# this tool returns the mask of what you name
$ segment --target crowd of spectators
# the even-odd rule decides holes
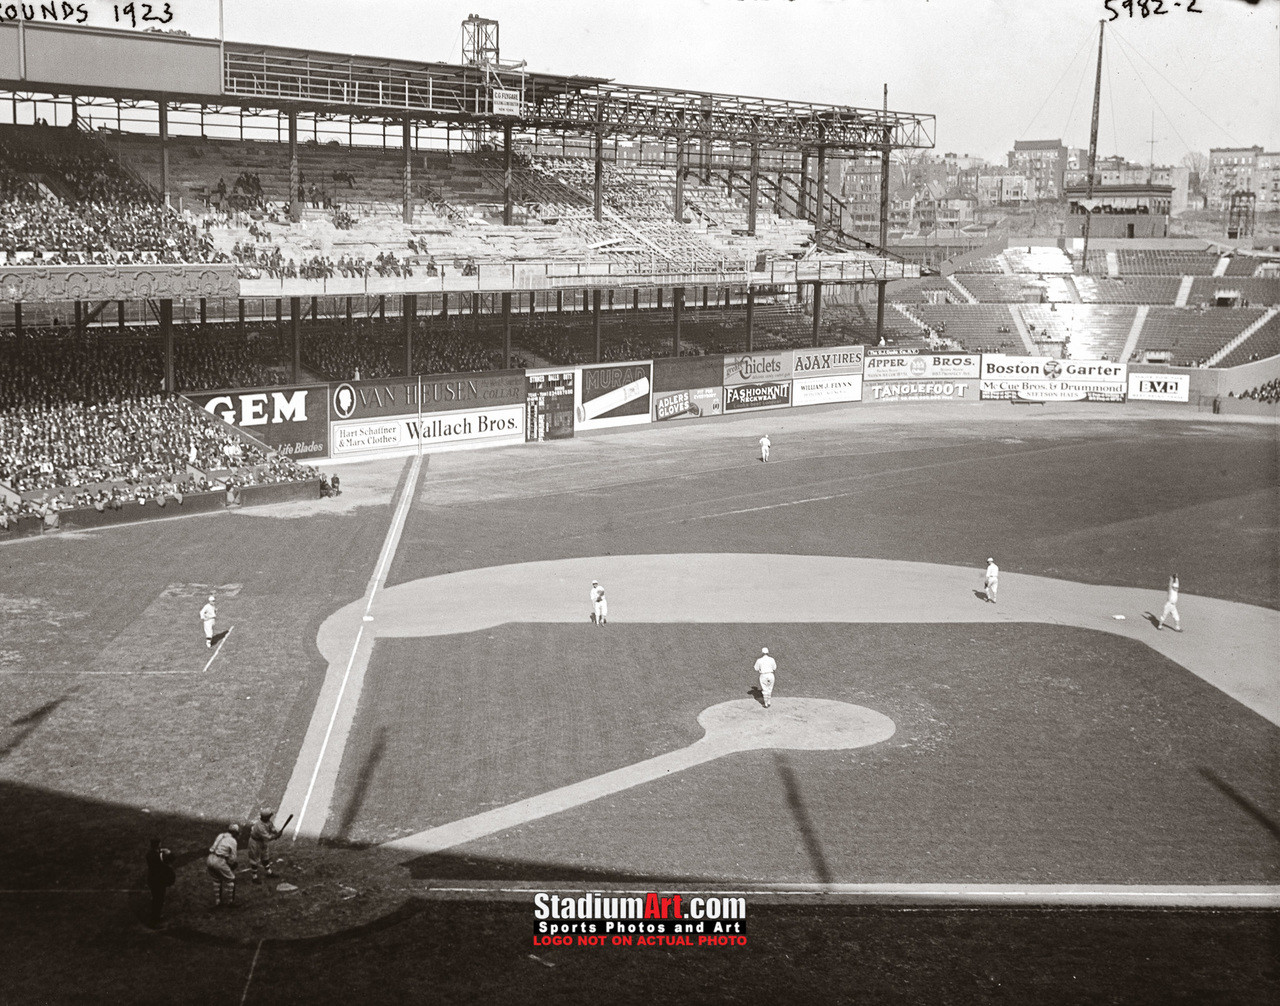
[[[28,327],[20,340],[12,332],[0,333],[0,412],[24,406],[50,406],[76,402],[97,403],[115,398],[153,394],[163,389],[164,358],[157,328],[98,328],[78,339],[62,329]],[[235,324],[217,325],[179,325],[174,327],[174,365],[176,386],[182,391],[282,384],[287,380],[282,363],[288,356],[281,326],[257,326],[241,337]]]
[[[1280,403],[1280,378],[1269,381],[1257,387],[1241,393],[1238,397],[1268,404]]]
[[[349,328],[339,321],[304,329],[302,352],[304,362],[308,369],[329,380],[378,379],[403,375],[405,364],[403,325],[401,319],[359,319]],[[413,331],[413,368],[415,372],[433,374],[479,372],[502,368],[503,352],[493,337],[495,333],[491,325],[477,336],[472,318],[455,316],[447,319],[434,318],[419,320]],[[510,366],[518,368],[527,365],[522,357],[513,352]]]
[[[97,264],[151,262],[169,263],[225,261],[214,249],[209,236],[157,200],[147,187],[129,175],[92,141],[68,130],[41,130],[45,142],[0,142],[0,246],[11,263],[23,252],[44,264],[91,262]],[[47,192],[41,196],[27,179],[44,181]],[[54,191],[69,196],[65,200],[53,195]]]
[[[372,275],[406,277],[415,276],[415,267],[428,276],[438,275],[435,262],[416,267],[407,260],[401,260],[392,252],[381,252],[372,260],[344,254],[336,260],[324,254],[310,256],[299,262],[291,257],[286,258],[279,244],[264,248],[248,242],[235,242],[232,251],[232,260],[239,264],[240,278],[255,279],[265,276],[276,278],[328,279],[340,274],[344,278],[368,277]]]
[[[92,404],[72,402],[54,406],[31,406],[0,412],[0,480],[17,492],[44,489],[68,489],[105,483],[123,483],[130,486],[185,481],[192,468],[209,471],[230,467],[226,450],[234,445],[243,464],[258,464],[266,458],[254,445],[245,446],[221,421],[177,398],[156,394],[138,397],[130,396]]]

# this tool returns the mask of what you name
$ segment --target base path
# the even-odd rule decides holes
[[[611,623],[1046,623],[1107,632],[1144,643],[1275,724],[1280,725],[1280,611],[1183,593],[1178,604],[1187,632],[1157,631],[1142,615],[1162,610],[1165,591],[1078,583],[1002,571],[999,604],[986,603],[974,595],[982,587],[982,569],[890,560],[781,554],[708,553],[586,557],[481,568],[412,581],[372,593],[332,614],[320,627],[316,644],[329,665],[323,693],[336,699],[318,704],[311,733],[320,737],[332,717],[349,726],[359,695],[358,689],[341,689],[342,681],[362,680],[376,638],[425,637],[476,631],[511,622],[582,623],[590,612],[586,594],[593,578],[608,590]],[[312,801],[304,834],[318,836],[326,819],[346,735],[331,739],[317,785],[315,758],[300,758],[287,792],[324,794],[320,802]]]

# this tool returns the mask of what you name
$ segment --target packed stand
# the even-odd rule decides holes
[[[30,127],[31,132],[6,131],[0,139],[0,225],[0,244],[9,263],[31,259],[47,264],[114,264],[210,262],[227,260],[214,250],[210,236],[160,203],[149,189],[128,175],[95,143],[70,130]],[[49,190],[70,194],[69,202],[37,192],[19,176],[43,180]]]
[[[1241,393],[1238,397],[1268,404],[1280,403],[1280,377],[1269,381],[1257,387]]]

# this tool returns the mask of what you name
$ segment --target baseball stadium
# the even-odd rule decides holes
[[[557,76],[501,58],[497,21],[469,15],[458,62],[419,62],[70,20],[60,6],[0,19],[0,450],[0,1001],[17,1003],[516,1002],[1265,1002],[1280,996],[1280,449],[1280,253],[1233,215],[1235,238],[1170,236],[1162,186],[1079,192],[1054,237],[995,235],[947,249],[911,241],[891,229],[890,161],[935,146],[934,114]],[[879,218],[868,224],[830,179],[846,157],[880,164]],[[650,929],[583,929],[635,898]]]

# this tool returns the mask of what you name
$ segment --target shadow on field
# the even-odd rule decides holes
[[[1267,831],[1278,841],[1280,841],[1280,824],[1267,815],[1252,801],[1233,787],[1210,769],[1202,768],[1198,771],[1202,777],[1239,807],[1250,817]]]
[[[0,745],[0,760],[5,758],[19,747],[31,734],[37,730],[46,718],[78,691],[79,685],[70,689],[62,695],[11,721],[9,726],[19,728],[16,734]]]
[[[337,843],[348,844],[349,830],[362,809],[371,782],[385,755],[386,743],[386,727],[379,727],[374,740],[358,771],[353,793],[342,813],[337,831]]]
[[[791,766],[788,756],[784,752],[774,751],[774,761],[786,792],[787,803],[805,846],[813,871],[822,883],[832,883],[834,876],[824,852],[814,824],[808,813],[799,783]]]

